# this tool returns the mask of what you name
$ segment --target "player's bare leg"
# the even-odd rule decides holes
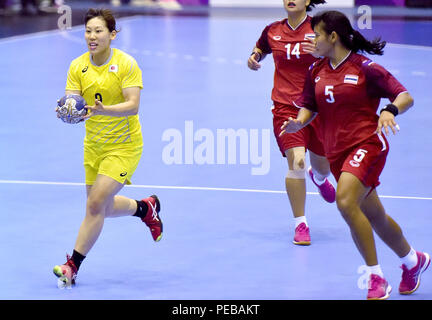
[[[58,288],[70,288],[75,284],[75,280],[81,263],[98,238],[103,227],[106,211],[108,204],[112,203],[116,193],[120,191],[123,185],[111,178],[102,175],[98,175],[93,186],[87,186],[87,196],[86,215],[81,225],[72,256],[67,255],[67,260],[65,264],[61,265],[56,265],[53,270],[54,274],[58,277]]]
[[[370,192],[370,194],[361,202],[361,208],[379,237],[401,258],[407,255],[410,250],[410,246],[404,236],[400,227],[390,216],[386,214],[385,210],[379,198],[375,189]]]
[[[105,215],[106,218],[111,218],[127,216],[131,216],[136,212],[137,208],[137,203],[134,199],[128,198],[124,196],[118,195],[117,195],[108,203],[107,208]]]
[[[309,155],[310,163],[313,169],[321,176],[322,180],[323,180],[330,175],[330,166],[328,161],[326,157],[318,155],[313,152],[309,150],[308,149]]]
[[[162,237],[162,222],[159,215],[160,207],[160,203],[158,197],[154,195],[138,201],[122,196],[116,195],[123,187],[124,185],[105,175],[98,175],[93,185],[87,185],[87,206],[86,215],[81,225],[72,256],[67,255],[67,262],[62,265],[58,265],[54,267],[54,273],[58,278],[58,284],[59,288],[69,288],[75,284],[75,280],[80,265],[97,240],[102,230],[105,218],[111,217],[136,216],[140,218],[149,228],[154,241],[159,241]]]
[[[289,170],[285,180],[285,184],[286,190],[291,206],[295,221],[295,234],[293,242],[294,244],[303,245],[310,245],[310,239],[309,230],[305,215],[306,186],[305,177],[305,147],[295,147],[290,149],[285,152],[288,163]]]
[[[377,265],[377,258],[374,238],[372,228],[370,222],[362,211],[360,205],[370,189],[365,187],[357,177],[347,172],[342,172],[338,182],[336,197],[337,206],[343,217],[350,228],[353,239],[360,253],[368,266]]]
[[[374,237],[372,227],[368,219],[361,208],[361,204],[370,191],[371,187],[365,187],[357,177],[350,173],[346,172],[342,172],[338,182],[336,197],[337,207],[350,228],[352,237],[360,253],[368,266],[370,273],[369,285],[367,299],[379,300],[388,298],[392,289],[385,279],[380,266],[378,262]]]
[[[107,209],[109,204],[111,204],[114,200],[114,196],[122,189],[124,185],[107,176],[98,174],[95,182],[91,187],[87,185],[87,193],[86,215],[81,225],[75,245],[75,250],[85,256],[86,256],[98,238],[102,230]]]
[[[305,168],[305,147],[296,147],[290,149],[286,151],[286,155],[290,172],[293,172],[293,174],[288,174],[285,180],[286,189],[290,202],[294,217],[300,217],[305,215],[305,208],[306,188],[304,172]]]
[[[162,239],[163,225],[159,213],[161,207],[160,202],[157,196],[153,195],[140,201],[131,199],[121,195],[117,195],[108,203],[105,215],[106,218],[112,218],[126,216],[135,216],[140,218],[149,228],[154,241],[158,242]]]

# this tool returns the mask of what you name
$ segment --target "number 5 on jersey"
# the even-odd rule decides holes
[[[329,97],[325,100],[329,103],[334,103],[335,101],[333,92],[334,86],[333,86],[327,85],[329,86],[325,86],[325,96],[327,96]]]

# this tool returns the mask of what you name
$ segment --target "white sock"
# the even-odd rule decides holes
[[[368,266],[370,273],[373,274],[380,276],[381,278],[385,278],[384,277],[383,273],[379,264],[372,266]]]
[[[299,216],[301,217],[296,217],[294,218],[295,222],[295,227],[298,228],[296,227],[302,223],[305,223],[306,225],[307,226],[308,226],[307,221],[305,216]]]
[[[313,179],[317,185],[321,185],[325,182],[326,176],[322,176],[322,175],[318,173],[312,168],[313,178]]]
[[[411,269],[417,265],[418,261],[417,255],[415,250],[411,247],[410,251],[406,256],[401,258],[402,263],[409,269]]]

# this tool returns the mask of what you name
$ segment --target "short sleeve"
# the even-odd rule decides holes
[[[387,98],[391,101],[394,101],[399,94],[407,91],[407,89],[388,71],[383,67],[371,61],[368,61],[363,64],[363,70],[365,74],[367,82],[367,90],[369,95],[373,97],[380,98]]]
[[[66,90],[76,90],[80,91],[82,90],[81,86],[81,82],[79,76],[80,75],[76,72],[77,70],[77,68],[73,61],[69,68],[67,76],[66,86]]]
[[[260,49],[264,54],[268,54],[272,53],[272,50],[269,44],[268,39],[268,32],[270,28],[270,24],[269,26],[266,26],[266,27],[263,31],[260,37],[256,43],[256,47]]]
[[[300,108],[302,107],[310,110],[314,112],[318,112],[317,108],[315,96],[315,84],[313,80],[312,81],[313,77],[312,72],[313,65],[312,65],[307,74],[304,84],[302,95],[295,101],[293,103],[296,107]]]
[[[125,64],[125,69],[123,75],[122,82],[121,84],[122,88],[135,87],[143,88],[142,76],[142,72],[134,58],[130,58],[129,62]]]

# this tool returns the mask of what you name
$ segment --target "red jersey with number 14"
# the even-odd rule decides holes
[[[289,105],[301,95],[305,79],[309,66],[318,59],[303,51],[301,42],[307,42],[307,39],[314,39],[315,36],[310,24],[311,20],[311,16],[306,16],[303,22],[298,25],[295,29],[290,26],[287,19],[275,22],[269,25],[265,28],[255,46],[267,54],[272,53],[275,65],[274,82],[274,86],[272,92],[272,100],[282,104]]]
[[[377,128],[378,120],[377,111],[381,98],[387,98],[392,102],[400,94],[407,91],[388,71],[365,56],[355,53],[350,53],[338,66],[334,67],[330,64],[330,60],[326,58],[319,60],[310,67],[302,96],[295,104],[319,113],[321,120],[322,137],[326,156],[330,162],[349,149],[374,135]]]

